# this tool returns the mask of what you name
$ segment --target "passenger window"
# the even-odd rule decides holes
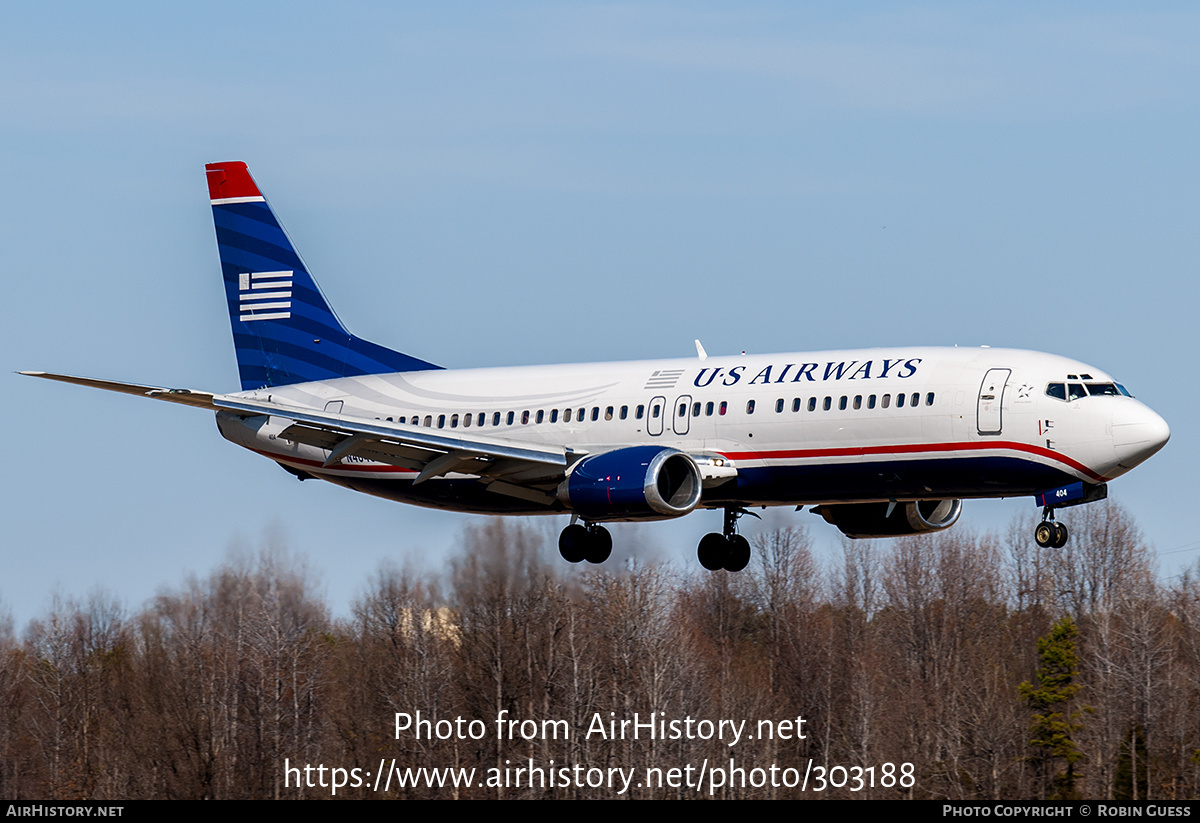
[[[623,420],[627,419],[628,415],[628,411],[629,407],[626,405],[622,405],[620,409],[620,419]]]
[[[826,396],[823,402],[823,411],[829,411],[832,406],[832,397]]]
[[[440,429],[445,427],[446,417],[444,414],[438,416],[437,421],[437,427]]]
[[[808,411],[811,412],[815,411],[817,403],[817,397],[810,397],[808,404]]]
[[[591,416],[591,420],[594,422],[599,419],[599,407],[593,407]]]
[[[481,412],[478,414],[477,425],[481,427],[485,425],[485,413]]]
[[[846,410],[848,402],[847,396],[841,396],[839,402],[839,410]]]
[[[577,413],[576,418],[578,422],[584,422],[586,418],[586,408],[580,408]]]
[[[494,412],[492,426],[499,426],[501,422],[501,412]]]
[[[467,414],[463,416],[463,427],[470,427],[472,424],[472,420],[473,414]]]
[[[606,421],[611,421],[613,418],[614,407],[610,406],[606,408],[604,416]]]
[[[654,404],[651,408],[651,414],[652,418],[656,419],[660,416],[661,408],[658,404]]]
[[[876,406],[876,395],[873,394],[868,397],[868,409],[874,409]]]
[[[536,413],[536,423],[540,424],[544,422],[544,410],[539,409]]]
[[[458,428],[459,416],[460,415],[454,414],[451,419],[451,423],[450,428]]]
[[[862,397],[863,396],[859,395],[854,397],[853,409],[857,410],[861,409],[862,405]]]
[[[714,412],[714,402],[710,401],[706,403],[705,410],[705,416],[712,416]]]
[[[635,417],[638,421],[642,419],[644,415],[644,405],[639,404],[636,408]]]
[[[687,403],[681,403],[679,407],[678,413],[677,417],[685,417],[687,413]]]
[[[727,401],[721,401],[719,408],[719,416],[724,416],[727,412]]]
[[[558,421],[559,411],[556,409],[552,409],[550,413],[550,423],[555,423]]]
[[[752,399],[747,401],[746,414],[753,414],[755,407],[755,400]]]
[[[889,407],[890,403],[890,394],[886,394],[882,396],[881,407],[885,409]]]
[[[915,392],[911,394],[910,402],[910,406],[915,407],[919,405],[919,393]]]
[[[926,406],[932,406],[934,402],[934,392],[929,392],[926,396]]]
[[[515,418],[515,412],[509,411],[506,417],[506,421],[507,425],[513,425]]]
[[[527,410],[523,410],[521,418],[521,423],[526,426],[530,420],[530,412]]]
[[[696,401],[693,405],[692,417],[695,417],[699,416],[701,412],[701,403]]]
[[[564,410],[563,416],[564,422],[571,422],[573,410],[569,408]]]
[[[426,414],[424,421],[424,427],[432,427],[432,416]]]
[[[792,404],[792,412],[799,412],[801,408],[802,402],[800,398],[794,398]]]
[[[406,416],[402,416],[400,417],[399,417],[397,422],[401,424],[407,423],[406,422]]]
[[[897,395],[896,404],[897,408],[902,408],[905,404],[905,395],[901,393]]]
[[[775,409],[776,413],[782,413],[784,406],[785,401],[781,398],[776,400]]]

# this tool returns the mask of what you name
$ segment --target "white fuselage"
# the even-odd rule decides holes
[[[425,371],[355,377],[261,389],[238,396],[369,420],[389,421],[443,433],[494,437],[522,443],[568,446],[576,454],[596,454],[630,446],[661,445],[695,455],[720,456],[737,470],[733,481],[705,485],[701,505],[781,505],[1026,495],[1076,481],[1097,485],[1123,474],[1162,447],[1170,433],[1159,415],[1128,395],[1116,394],[1060,399],[1046,393],[1050,384],[1114,385],[1110,376],[1083,363],[1054,355],[1009,349],[905,348],[527,367]],[[458,510],[535,513],[563,510],[504,497],[453,474],[413,487],[417,472],[360,459],[324,466],[330,451],[281,439],[287,420],[248,423],[222,412],[218,418],[224,437],[306,474],[390,498]]]

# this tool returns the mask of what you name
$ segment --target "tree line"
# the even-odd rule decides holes
[[[724,785],[713,797],[1016,799],[1079,796],[1097,799],[1186,799],[1200,793],[1200,565],[1168,585],[1156,579],[1150,550],[1127,512],[1109,501],[1072,512],[1072,540],[1064,549],[1039,549],[1025,520],[999,535],[958,530],[890,541],[845,541],[836,564],[821,567],[802,528],[769,530],[754,537],[754,561],[743,574],[684,572],[649,563],[579,568],[553,558],[543,532],[523,521],[496,519],[468,531],[446,574],[413,574],[388,565],[371,576],[347,618],[335,619],[299,559],[269,549],[187,582],[131,613],[106,594],[57,602],[20,632],[0,624],[0,797],[54,799],[331,797],[330,789],[290,781],[283,764],[351,768],[467,768],[511,775],[517,765],[658,770],[735,762],[744,769],[819,766],[832,780],[824,786]],[[673,720],[771,722],[791,734],[747,734],[737,742],[698,735],[631,739],[585,734],[596,722],[648,716]],[[510,782],[500,785],[390,787],[389,797],[536,798],[612,797],[612,789]],[[482,736],[396,733],[395,715],[419,712],[426,720],[480,720]],[[560,721],[569,734],[497,734],[496,719]],[[691,788],[630,786],[627,797],[699,797]],[[881,779],[883,764],[912,764],[911,786]],[[338,798],[376,797],[372,781],[338,789]],[[856,767],[874,786],[846,779]]]

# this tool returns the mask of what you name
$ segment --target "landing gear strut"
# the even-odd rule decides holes
[[[605,528],[596,524],[582,525],[573,522],[560,533],[559,548],[561,556],[570,563],[577,563],[585,560],[593,564],[603,563],[611,554],[613,542],[610,532]]]
[[[1047,548],[1062,548],[1068,540],[1068,531],[1065,524],[1055,521],[1053,507],[1047,506],[1043,509],[1043,519],[1035,529],[1035,540],[1040,547]]]
[[[732,572],[739,572],[748,565],[751,555],[751,548],[747,539],[736,532],[736,521],[744,514],[756,515],[741,508],[726,507],[723,534],[712,533],[705,535],[699,543],[697,554],[700,564],[706,569],[712,571],[723,569]]]

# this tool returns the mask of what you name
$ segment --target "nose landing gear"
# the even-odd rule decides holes
[[[739,572],[747,566],[751,557],[751,548],[747,538],[735,532],[737,520],[744,514],[759,516],[742,508],[726,507],[723,534],[711,533],[704,536],[699,543],[697,554],[700,564],[706,569],[712,571],[723,569],[732,572]]]
[[[1035,529],[1035,541],[1041,548],[1062,548],[1068,540],[1068,530],[1065,524],[1055,521],[1053,507],[1047,506],[1043,509],[1043,519]]]

